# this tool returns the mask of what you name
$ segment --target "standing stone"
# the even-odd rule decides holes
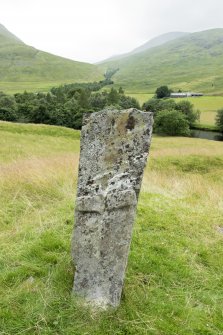
[[[106,307],[119,305],[128,256],[137,202],[144,169],[147,159],[150,144],[152,129],[152,113],[142,112],[136,109],[120,110],[104,110],[100,112],[85,115],[81,135],[81,147],[75,217],[76,221],[72,245],[72,254],[76,267],[73,290],[77,295],[81,296],[88,302],[96,306]]]

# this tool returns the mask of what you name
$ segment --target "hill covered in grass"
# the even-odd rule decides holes
[[[58,127],[35,125],[19,125],[0,122],[0,221],[0,268],[0,333],[17,335],[42,334],[139,335],[194,335],[203,334],[218,335],[223,333],[222,315],[223,305],[222,281],[223,255],[223,235],[222,210],[223,188],[223,160],[222,155],[223,143],[189,138],[153,137],[149,161],[145,171],[134,230],[121,304],[118,309],[100,313],[94,312],[79,304],[76,299],[71,297],[74,269],[71,260],[70,243],[73,226],[73,217],[79,155],[79,131]]]
[[[16,43],[25,45],[24,44],[18,37],[13,34],[5,27],[1,24],[0,25],[0,45],[4,45]]]
[[[168,42],[160,46],[154,47],[136,54],[128,56],[118,60],[106,62],[100,65],[102,69],[111,68],[120,68],[113,78],[116,84],[123,87],[129,91],[134,92],[146,92],[153,93],[158,86],[167,85],[176,90],[180,89],[187,90],[201,91],[205,93],[223,93],[223,29],[214,29],[187,35]]]
[[[96,65],[74,61],[50,54],[27,45],[18,38],[9,32],[4,26],[0,25],[0,90],[7,92],[17,92],[25,90],[33,91],[43,90],[46,88],[70,82],[88,82],[97,81],[103,79],[103,74]]]
[[[169,32],[171,33],[166,33],[158,36],[148,41],[142,45],[127,53],[111,57],[104,61],[98,63],[105,63],[103,62],[118,60],[128,56],[142,52],[158,46],[160,46],[168,42],[187,35],[190,33],[178,32]]]

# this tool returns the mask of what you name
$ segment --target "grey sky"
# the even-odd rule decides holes
[[[97,0],[0,0],[0,22],[26,43],[40,49],[65,57],[80,61],[95,62],[117,54],[129,51],[158,35],[172,31],[186,31],[190,32],[223,27],[223,0],[217,0]]]

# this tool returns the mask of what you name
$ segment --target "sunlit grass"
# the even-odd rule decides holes
[[[137,99],[141,106],[143,105],[143,103],[150,99],[152,99],[154,95],[154,93],[136,93],[128,92],[127,90],[126,95],[128,95],[134,97],[136,99]]]
[[[8,94],[23,93],[24,91],[33,92],[45,92],[49,91],[52,87],[59,86],[63,83],[61,81],[55,82],[28,82],[22,81],[24,82],[0,82],[0,91],[4,91],[3,92]]]
[[[86,82],[86,80],[78,80],[78,77],[77,79],[73,79],[53,81],[45,81],[47,80],[39,81],[14,81],[4,82],[0,81],[0,91],[4,91],[3,92],[8,94],[23,93],[24,91],[31,92],[49,92],[52,87],[57,87],[65,84],[69,84],[75,82]]]
[[[194,106],[197,110],[198,109],[203,112],[213,112],[219,109],[223,108],[223,96],[204,96],[200,97],[192,97],[181,99],[175,99],[175,101],[183,100],[187,100],[191,102]]]
[[[200,124],[207,125],[211,125],[211,126],[215,125],[217,112],[213,111],[209,112],[201,112],[200,117]]]
[[[218,335],[223,333],[222,315],[223,305],[223,235],[221,231],[223,208],[223,143],[189,138],[153,137],[149,161],[145,171],[141,192],[121,304],[117,310],[98,313],[77,304],[76,300],[71,298],[71,293],[74,270],[70,254],[70,241],[74,219],[73,216],[79,154],[79,132],[57,127],[0,123],[1,148],[0,173],[0,242],[1,246],[0,259],[0,335],[36,334],[101,335],[149,335],[177,335],[205,334]]]

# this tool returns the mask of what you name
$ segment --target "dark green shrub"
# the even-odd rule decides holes
[[[217,111],[216,120],[216,125],[221,132],[223,132],[223,108]]]
[[[166,85],[162,86],[161,86],[157,88],[155,93],[157,98],[160,99],[167,97],[170,97],[170,95],[172,91],[172,90],[167,87],[169,86],[164,86]]]
[[[189,136],[190,134],[189,123],[185,115],[181,112],[174,110],[162,110],[157,113],[154,124],[154,132],[159,134],[175,136]]]
[[[165,99],[161,100],[161,99],[152,98],[143,104],[142,108],[147,111],[149,111],[155,113],[162,110],[172,110],[176,109],[176,102],[172,99]]]

